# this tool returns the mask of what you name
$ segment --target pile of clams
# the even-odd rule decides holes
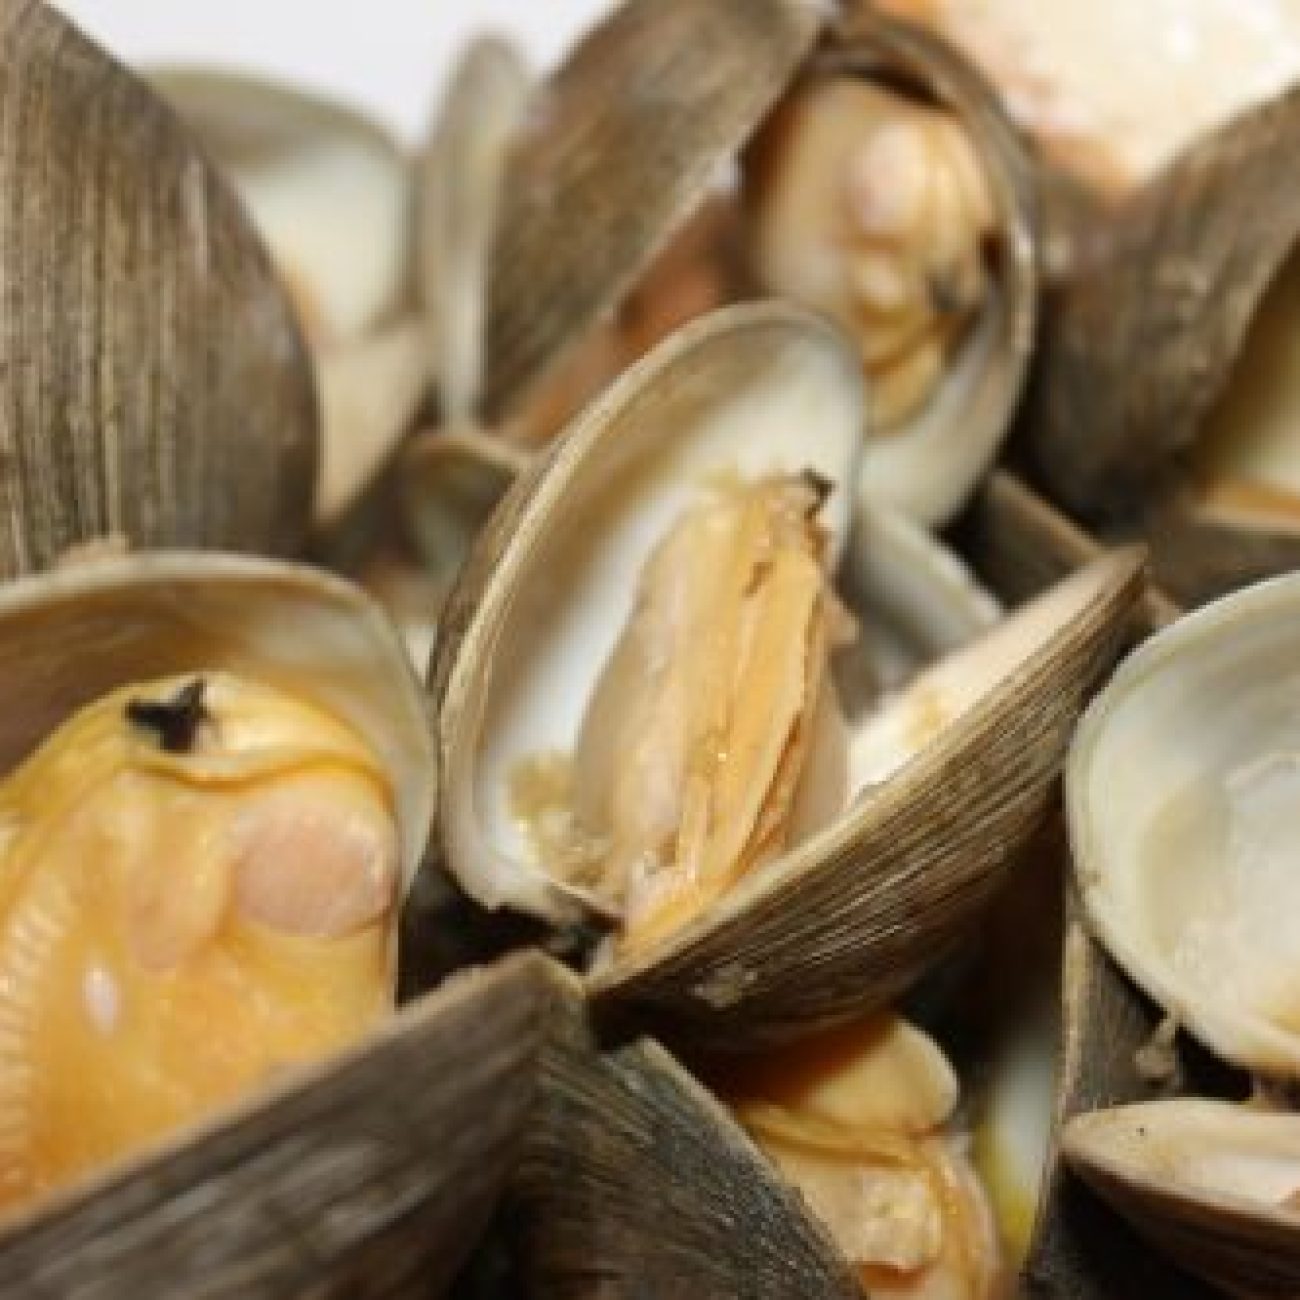
[[[464,49],[416,147],[329,97],[219,66],[127,69],[39,0],[0,4],[0,1080],[0,1287],[31,1296],[895,1297],[899,1300],[1108,1300],[1300,1295],[1300,938],[1288,868],[1300,790],[1300,621],[1291,361],[1300,201],[1285,154],[1300,129],[1300,18],[1282,1],[1175,0],[1137,16],[1124,6],[893,0],[622,0],[551,69],[532,69],[506,33],[485,32]],[[1156,61],[1150,79],[1123,65],[1136,44]]]

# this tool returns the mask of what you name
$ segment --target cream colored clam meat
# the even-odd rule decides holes
[[[315,1059],[356,1040],[384,1016],[392,1001],[394,968],[392,920],[401,874],[394,792],[376,755],[350,727],[311,703],[240,677],[220,673],[172,678],[121,688],[77,712],[0,785],[0,1208],[12,1207],[199,1118],[295,1063]]]
[[[779,475],[751,481],[719,480],[682,514],[650,554],[640,575],[633,612],[595,686],[572,754],[538,754],[516,765],[511,778],[513,806],[549,871],[603,898],[621,916],[625,945],[649,943],[689,920],[754,867],[781,854],[813,794],[832,816],[844,803],[846,773],[826,742],[837,731],[826,668],[829,651],[852,627],[829,586],[827,537],[816,516],[828,488],[814,475]],[[803,789],[810,765],[817,772],[816,792]]]
[[[953,1131],[951,1122],[958,1099],[958,1082],[941,1049],[926,1034],[894,1015],[884,1016],[733,1066],[716,1081],[738,1119],[798,1191],[854,1266],[871,1295],[906,1300],[983,1300],[993,1294],[1001,1272],[997,1233],[985,1192],[967,1160],[965,1139]]]
[[[1148,178],[1198,136],[1286,88],[1300,76],[1300,2],[1285,0],[1035,0],[876,0],[879,9],[930,25],[963,49],[996,83],[1012,116],[1032,133],[1056,160],[1104,189],[1122,192]]]
[[[856,339],[869,380],[874,435],[899,430],[928,404],[947,374],[953,355],[995,289],[985,251],[994,234],[993,202],[980,160],[963,128],[949,113],[879,85],[847,76],[813,80],[794,92],[753,148],[746,186],[752,260],[765,287],[830,315]]]

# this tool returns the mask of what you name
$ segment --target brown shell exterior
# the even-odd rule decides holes
[[[542,90],[536,128],[521,139],[500,210],[489,294],[483,415],[489,424],[499,424],[542,377],[558,365],[602,315],[616,306],[674,231],[702,201],[722,165],[734,155],[779,95],[817,34],[817,10],[800,0],[627,0],[581,42]]]
[[[484,1226],[517,1153],[535,1088],[537,1060],[554,996],[553,970],[543,957],[527,955],[460,976],[399,1014],[392,1026],[348,1057],[296,1078],[268,1098],[64,1199],[0,1237],[0,1288],[6,1294],[79,1300],[192,1300],[195,1296],[266,1300],[276,1297],[424,1297],[441,1294]]]
[[[122,535],[134,545],[206,547],[271,552],[295,551],[306,532],[315,472],[317,416],[310,368],[290,308],[241,209],[173,115],[148,88],[38,0],[14,0],[0,14],[0,326],[0,480],[0,578],[44,568],[72,545],[108,535]]]
[[[1076,208],[1084,229],[1056,232],[1055,242],[1072,246],[1075,264],[1046,307],[1044,335],[1026,425],[1027,440],[1037,473],[1056,497],[1089,517],[1137,516],[1151,491],[1169,479],[1176,453],[1190,445],[1226,381],[1262,296],[1300,235],[1300,175],[1292,163],[1300,144],[1299,88],[1241,116],[1197,142],[1117,210]]]
[[[601,1300],[698,1300],[701,1296],[745,1300],[862,1300],[862,1289],[822,1228],[809,1217],[798,1194],[781,1179],[732,1118],[661,1046],[647,1038],[602,1050],[583,1006],[581,984],[573,977],[558,1002],[543,1054],[537,1103],[507,1200],[510,1215],[520,1221],[529,1294],[539,1300],[572,1300],[600,1295]]]

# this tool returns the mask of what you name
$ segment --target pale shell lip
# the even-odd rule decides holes
[[[423,857],[436,796],[437,770],[424,696],[395,631],[378,606],[354,584],[309,566],[210,552],[163,551],[90,560],[81,565],[13,582],[0,589],[0,641],[4,646],[7,690],[0,733],[0,764],[17,762],[71,711],[113,688],[141,678],[227,668],[284,688],[301,691],[356,729],[392,778],[400,834],[403,887],[408,890]],[[33,682],[26,675],[49,661],[51,640],[57,659]]]
[[[1300,1216],[1266,1200],[1225,1188],[1213,1189],[1203,1180],[1193,1180],[1159,1149],[1181,1139],[1226,1151],[1236,1139],[1240,1151],[1251,1141],[1292,1162],[1294,1184],[1300,1187],[1300,1115],[1253,1111],[1238,1103],[1190,1098],[1178,1098],[1133,1104],[1076,1115],[1062,1129],[1062,1147],[1068,1161],[1079,1172],[1100,1171],[1130,1186],[1138,1196],[1153,1189],[1165,1198],[1175,1198],[1229,1214],[1276,1224],[1300,1238]]]
[[[1089,927],[1130,978],[1170,1015],[1223,1059],[1267,1075],[1300,1077],[1300,1034],[1284,1031],[1240,1005],[1207,996],[1206,990],[1180,978],[1165,955],[1154,951],[1110,881],[1119,868],[1111,865],[1103,844],[1102,809],[1094,806],[1092,779],[1098,749],[1117,711],[1141,691],[1174,671],[1182,656],[1190,656],[1201,646],[1214,647],[1238,634],[1257,629],[1289,611],[1300,618],[1300,575],[1286,575],[1251,586],[1194,611],[1153,636],[1125,660],[1085,712],[1075,734],[1065,771],[1065,799],[1068,827],[1082,903]]]

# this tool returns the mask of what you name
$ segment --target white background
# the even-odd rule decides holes
[[[225,65],[265,72],[329,93],[368,110],[410,139],[416,138],[429,118],[451,61],[469,34],[488,28],[514,35],[536,66],[547,66],[607,4],[607,0],[57,0],[58,6],[122,58],[137,63],[181,62]]]

